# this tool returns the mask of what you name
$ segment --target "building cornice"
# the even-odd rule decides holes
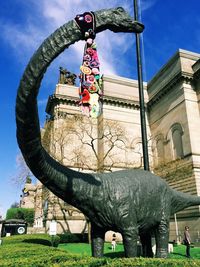
[[[200,69],[198,69],[194,74],[194,82],[198,81],[200,78]]]
[[[178,49],[178,50],[160,69],[156,74],[148,83],[148,88],[151,87],[158,78],[169,69],[169,67],[173,65],[175,62],[181,58],[190,59],[196,61],[200,58],[200,54],[198,53],[196,53],[182,49]],[[195,62],[194,66],[196,64]],[[181,62],[180,65],[181,67]]]
[[[197,90],[195,91],[199,90],[199,86],[197,85],[199,85],[200,75],[200,59],[199,59],[194,63],[196,64],[193,64],[192,68],[194,72],[194,82],[193,80],[194,86],[194,90]]]
[[[104,104],[107,105],[115,106],[117,107],[126,108],[139,110],[140,107],[139,102],[131,100],[118,98],[110,96],[104,96],[103,101]]]
[[[149,110],[165,96],[171,92],[171,91],[177,84],[182,83],[192,84],[193,80],[193,74],[185,72],[181,71],[183,72],[180,72],[171,79],[167,84],[160,88],[159,92],[151,98],[149,102],[148,101],[147,106]]]
[[[58,94],[53,94],[49,96],[46,108],[46,110],[45,110],[47,114],[52,115],[51,112],[52,114],[51,110],[54,109],[55,106],[59,104],[66,104],[72,106],[77,106],[79,101],[79,98],[75,97],[69,96]]]
[[[138,80],[136,80],[124,77],[111,75],[103,75],[103,81],[109,82],[117,84],[121,84],[123,85],[130,86],[138,88]],[[145,90],[147,86],[147,82],[143,82],[144,88]]]
[[[49,96],[46,108],[46,112],[47,114],[52,115],[51,109],[52,111],[57,104],[63,104],[73,106],[78,106],[79,100],[79,98],[65,95],[55,94],[53,94]],[[103,104],[113,106],[124,108],[139,110],[140,107],[139,102],[131,100],[114,97],[108,96],[104,96],[103,99]]]

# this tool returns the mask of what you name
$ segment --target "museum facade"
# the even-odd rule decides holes
[[[79,171],[113,171],[130,168],[143,168],[139,94],[137,81],[117,76],[103,75],[103,106],[101,115],[96,119],[82,116],[79,105],[79,92],[77,86],[62,82],[58,83],[53,94],[49,96],[46,108],[47,116],[46,124],[42,132],[44,146],[53,157],[63,164]],[[144,90],[148,146],[151,171],[165,179],[170,186],[181,191],[200,196],[200,136],[199,132],[200,126],[200,54],[183,50],[179,50],[160,70],[150,81],[144,84]],[[35,224],[33,228],[43,232],[44,224],[48,230],[50,221],[54,220],[58,221],[58,232],[82,232],[87,231],[87,218],[79,211],[58,199],[45,189],[40,182],[36,185],[25,184],[25,187],[29,193],[23,196],[21,207],[35,207]],[[171,218],[170,233],[170,240],[177,239],[182,235],[185,224],[190,225],[192,237],[198,240],[200,225],[200,213],[199,206],[195,206],[178,213]]]

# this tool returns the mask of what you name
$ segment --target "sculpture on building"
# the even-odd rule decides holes
[[[71,72],[66,69],[65,69],[62,67],[59,68],[60,73],[59,78],[59,83],[62,84],[75,85],[75,83],[77,75]]]
[[[37,96],[42,78],[49,65],[65,48],[84,37],[76,23],[72,20],[58,29],[48,38],[43,43],[33,56],[27,66],[19,86],[16,103],[17,141],[28,166],[36,177],[50,190],[57,196],[83,212],[91,220],[92,256],[99,257],[103,255],[103,251],[104,235],[107,230],[111,230],[122,233],[126,257],[135,257],[137,254],[137,239],[139,234],[141,239],[143,250],[145,256],[152,256],[151,241],[151,233],[155,234],[157,248],[156,253],[156,257],[167,257],[168,251],[169,222],[171,214],[179,211],[187,207],[200,204],[200,198],[186,194],[178,192],[170,188],[162,179],[151,173],[143,170],[127,170],[110,173],[83,173],[72,170],[54,160],[45,150],[41,145],[40,126],[38,115],[37,102]],[[133,21],[125,11],[121,8],[102,10],[94,12],[96,25],[95,30],[96,33],[104,30],[109,29],[115,32],[142,32],[144,27],[140,23]]]

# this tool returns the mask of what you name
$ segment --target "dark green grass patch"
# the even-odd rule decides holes
[[[71,253],[76,254],[83,256],[91,256],[91,245],[87,243],[69,243],[65,244],[61,244],[59,245],[59,249],[61,249],[67,251]],[[104,256],[107,257],[111,258],[120,257],[124,257],[124,249],[122,244],[117,244],[115,252],[112,252],[111,246],[110,243],[105,243],[104,248]]]
[[[83,256],[91,256],[91,245],[86,243],[69,243],[67,244],[60,244],[59,247],[60,249],[65,250],[71,253],[76,254]],[[114,258],[118,257],[123,259],[124,255],[124,251],[123,244],[119,243],[117,244],[115,252],[112,252],[110,243],[105,243],[104,248],[104,255],[105,257]],[[169,258],[172,259],[186,259],[186,248],[184,245],[174,246],[174,252],[170,254],[169,253]],[[200,247],[194,247],[190,249],[191,253],[191,257],[194,259],[200,259]]]

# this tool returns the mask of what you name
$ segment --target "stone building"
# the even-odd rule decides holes
[[[46,148],[61,162],[72,168],[84,171],[112,171],[131,167],[142,168],[141,132],[140,121],[140,110],[138,88],[138,81],[121,77],[103,75],[103,89],[104,93],[103,104],[103,113],[98,119],[90,121],[82,116],[78,105],[79,98],[77,86],[58,83],[54,92],[49,98],[46,109],[48,117],[43,133],[44,140],[47,140]],[[147,114],[146,118],[149,153],[151,170],[165,179],[173,188],[196,195],[200,195],[200,137],[199,133],[200,125],[200,54],[183,50],[179,50],[160,70],[150,81],[144,84],[145,101]],[[177,239],[181,235],[186,224],[190,226],[193,239],[199,238],[200,225],[199,214],[199,206],[187,209],[177,214],[175,219],[171,217],[170,234],[170,239]],[[77,221],[81,221],[82,225],[77,225],[73,232],[86,230],[84,223],[85,219],[77,210],[73,212],[77,212],[72,219],[74,225],[77,217]],[[48,215],[47,220],[55,219],[62,220],[63,210],[70,222],[70,214],[67,210],[73,208],[68,206],[66,210],[62,208],[61,214],[57,206],[54,217]],[[36,208],[36,227],[38,218],[44,218],[44,202],[39,213]],[[68,229],[64,225],[62,229]],[[87,140],[90,135],[90,142]],[[61,132],[63,126],[65,130]],[[67,204],[62,203],[62,207]]]
[[[200,145],[199,128],[200,124],[199,91],[200,55],[189,51],[179,50],[163,67],[148,84],[147,88],[149,99],[147,104],[148,108],[148,117],[150,129],[154,142],[153,148],[154,152],[154,171],[159,173],[173,187],[179,190],[193,194],[200,195]],[[178,221],[176,226],[172,221],[171,226],[171,236],[175,237],[175,230],[183,231],[185,225],[189,224],[192,231],[193,238],[197,239],[199,235],[200,224],[199,221],[199,206],[189,208],[177,214]]]

